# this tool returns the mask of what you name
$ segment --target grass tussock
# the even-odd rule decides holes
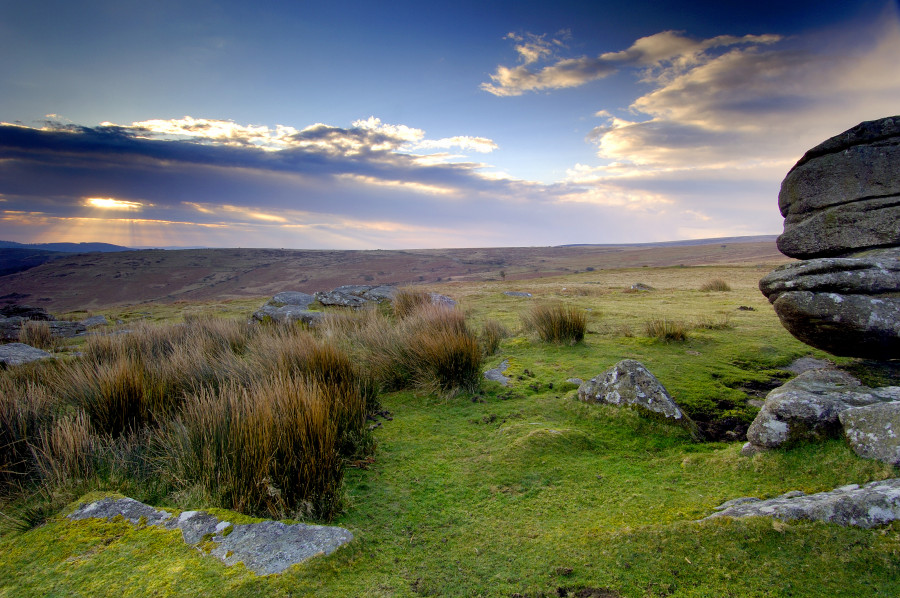
[[[392,301],[393,313],[397,318],[404,319],[416,313],[419,309],[432,303],[431,294],[427,291],[419,289],[407,288],[403,288],[396,293]]]
[[[682,342],[687,340],[687,335],[688,327],[683,321],[664,318],[655,318],[645,322],[645,333],[648,337],[657,339],[662,342]]]
[[[49,322],[45,321],[29,320],[24,322],[19,332],[18,339],[19,342],[41,349],[49,351],[54,351],[58,350],[60,344],[58,339],[53,336]]]
[[[706,292],[726,292],[732,290],[731,286],[723,279],[712,279],[703,284],[700,288],[701,291]]]
[[[343,461],[366,456],[374,447],[365,419],[378,405],[375,381],[363,372],[339,343],[332,343],[295,327],[248,327],[244,323],[193,316],[180,325],[158,326],[139,324],[126,333],[88,338],[80,359],[0,372],[0,481],[7,490],[14,484],[50,488],[126,487],[164,495],[186,495],[198,489],[215,504],[264,515],[302,514],[328,519],[340,509]]]
[[[587,324],[586,313],[580,309],[560,303],[536,304],[523,318],[523,323],[526,329],[536,332],[540,339],[547,342],[575,344],[582,341],[586,332]]]
[[[723,313],[716,316],[706,315],[699,316],[695,321],[694,328],[710,330],[725,330],[734,328],[734,324],[729,313]]]
[[[276,516],[288,514],[329,518],[340,510],[343,461],[339,449],[341,411],[346,411],[348,398],[301,377],[283,375],[259,381],[248,387],[229,383],[217,389],[205,389],[188,397],[180,415],[162,425],[157,438],[162,460],[176,485],[199,485],[207,496],[217,504],[243,512]]]
[[[492,355],[496,353],[502,340],[508,337],[510,333],[506,327],[496,320],[491,319],[484,321],[479,339],[482,349],[485,355]]]

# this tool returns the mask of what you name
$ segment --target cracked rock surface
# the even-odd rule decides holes
[[[301,524],[288,525],[276,520],[250,524],[232,524],[203,511],[185,511],[176,516],[167,511],[155,508],[130,498],[106,498],[95,502],[81,505],[68,518],[74,520],[93,518],[111,520],[120,516],[134,525],[152,525],[171,530],[180,529],[185,542],[195,546],[207,540],[214,545],[208,552],[230,566],[241,561],[250,570],[260,575],[278,574],[291,566],[320,554],[328,555],[353,539],[353,534],[344,528]]]

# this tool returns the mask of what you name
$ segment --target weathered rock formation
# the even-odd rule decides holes
[[[86,330],[86,325],[82,322],[59,321],[42,308],[23,305],[12,304],[0,307],[0,341],[17,341],[24,322],[33,321],[47,322],[51,335],[62,338],[69,338],[83,334]]]
[[[695,423],[684,413],[661,383],[638,361],[627,359],[619,362],[602,374],[582,384],[578,390],[578,398],[583,401],[633,407],[646,413],[676,422],[690,430],[694,437],[699,437],[699,432]]]
[[[177,516],[163,510],[159,510],[130,498],[108,498],[87,504],[83,504],[67,517],[73,520],[92,518],[111,520],[119,516],[135,525],[152,525],[171,530],[180,529],[184,542],[195,545],[210,537],[213,548],[209,552],[229,566],[242,561],[248,569],[260,575],[277,574],[289,567],[319,554],[329,554],[353,539],[353,534],[344,528],[299,524],[289,525],[276,521],[267,521],[251,524],[233,524],[201,511],[186,511]]]
[[[900,358],[900,115],[863,123],[824,142],[806,153],[784,179],[779,196],[779,207],[784,218],[784,231],[778,240],[779,249],[786,255],[805,260],[780,267],[760,281],[760,289],[772,303],[784,326],[803,342],[838,355],[885,359]]]
[[[396,291],[395,287],[383,285],[345,285],[328,292],[316,292],[315,297],[323,306],[360,307],[371,302],[391,301]]]
[[[263,322],[271,321],[281,323],[302,322],[313,326],[323,316],[322,312],[309,311],[309,307],[316,299],[313,295],[295,291],[287,291],[278,293],[251,316],[252,320]]]
[[[747,455],[762,449],[787,447],[802,441],[814,441],[841,435],[840,415],[849,409],[900,400],[900,387],[867,388],[849,374],[833,369],[820,369],[807,371],[769,393],[761,410],[749,428],[747,434],[748,442],[742,451]]]
[[[889,523],[900,518],[900,479],[889,479],[882,481],[872,482],[861,487],[855,484],[841,487],[831,491],[808,495],[800,491],[793,491],[779,497],[767,500],[749,497],[731,500],[718,507],[719,511],[704,520],[722,517],[748,517],[752,516],[773,517],[784,521],[795,520],[810,520],[823,521],[840,525],[870,528]]]

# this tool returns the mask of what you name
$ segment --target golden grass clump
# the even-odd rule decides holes
[[[731,286],[725,281],[722,279],[712,279],[703,284],[700,288],[701,291],[706,292],[726,292],[732,290]]]
[[[427,291],[419,289],[403,288],[396,292],[392,300],[393,312],[397,318],[404,319],[412,315],[422,307],[432,304],[431,294]]]
[[[501,340],[509,336],[509,332],[498,320],[488,319],[482,325],[482,331],[479,337],[480,344],[485,355],[492,355],[496,353],[499,347]]]
[[[32,320],[28,320],[23,323],[18,336],[18,342],[26,344],[41,349],[51,351],[58,349],[59,345],[59,341],[53,336],[49,322],[45,321]]]
[[[663,342],[681,342],[687,340],[687,325],[683,322],[679,320],[672,320],[664,318],[655,318],[645,322],[645,335]]]
[[[199,485],[206,494],[224,507],[247,513],[280,517],[287,515],[329,518],[340,510],[343,460],[338,448],[340,432],[337,413],[342,407],[337,393],[325,392],[320,385],[298,376],[281,375],[257,381],[248,387],[228,383],[217,389],[205,389],[187,398],[181,414],[161,427],[157,439],[167,471],[177,482]]]
[[[586,332],[587,324],[586,313],[580,309],[560,303],[547,303],[534,305],[530,311],[523,316],[523,323],[526,328],[537,333],[541,340],[548,342],[575,344],[582,341]]]

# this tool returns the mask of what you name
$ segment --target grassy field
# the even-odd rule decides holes
[[[785,523],[761,518],[697,522],[724,501],[743,496],[772,497],[791,490],[814,492],[898,475],[896,468],[857,458],[840,439],[742,458],[740,431],[752,418],[765,389],[790,377],[782,368],[800,356],[828,357],[787,335],[755,284],[771,268],[752,265],[601,270],[533,280],[453,283],[428,287],[456,298],[473,330],[495,320],[508,331],[494,354],[485,357],[484,368],[509,360],[510,386],[485,381],[479,390],[455,394],[408,390],[382,393],[379,403],[393,416],[374,431],[377,447],[372,462],[345,471],[343,511],[331,522],[351,529],[357,540],[328,557],[319,557],[276,576],[258,577],[239,565],[229,568],[181,542],[180,533],[91,520],[73,523],[54,513],[45,523],[23,532],[6,525],[0,538],[0,596],[143,596],[147,595],[308,596],[891,596],[900,595],[900,525],[868,531],[812,522]],[[580,403],[570,378],[590,379],[625,357],[643,362],[714,441],[697,443],[681,428],[643,417],[632,410]],[[532,305],[558,301],[587,313],[587,334],[580,344],[546,343],[521,322]],[[180,318],[179,305],[143,306],[110,315],[125,320],[174,321]],[[687,340],[667,342],[648,336],[646,323],[661,319],[678,324]],[[154,497],[158,507],[200,509],[216,505],[187,503],[177,493]],[[246,318],[253,300],[226,308],[183,304],[194,312],[228,312]],[[100,487],[76,489],[110,492],[133,490],[106,480]],[[731,291],[700,291],[712,280],[724,280]],[[80,498],[72,488],[58,491],[57,503]],[[21,497],[2,506],[3,513],[15,516]],[[653,287],[649,292],[630,292],[635,282]],[[532,298],[506,296],[503,291],[528,291]],[[242,522],[247,517],[227,511],[229,521]],[[853,360],[833,358],[841,365],[852,366]]]

